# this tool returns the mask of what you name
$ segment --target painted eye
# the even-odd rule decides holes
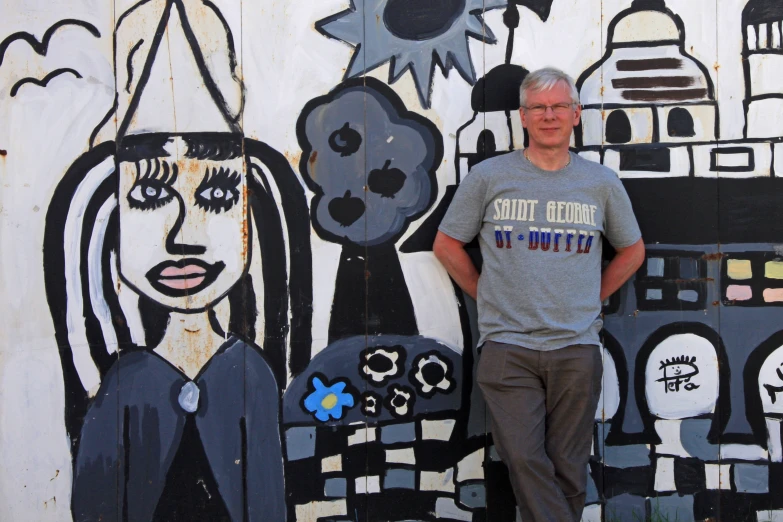
[[[228,211],[239,199],[239,192],[238,187],[242,178],[238,173],[230,171],[224,168],[217,169],[215,168],[211,169],[207,168],[204,179],[196,190],[195,199],[198,206],[210,212],[219,213],[222,211]]]
[[[203,199],[211,201],[220,201],[218,200],[230,201],[236,197],[235,193],[229,190],[224,190],[218,187],[214,187],[203,190],[199,195]]]
[[[128,201],[131,208],[143,210],[149,210],[161,207],[173,199],[173,190],[166,184],[157,179],[142,179],[136,182],[128,194]]]

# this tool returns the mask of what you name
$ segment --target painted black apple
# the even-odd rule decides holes
[[[332,150],[339,153],[343,157],[348,156],[358,151],[362,141],[361,133],[351,128],[348,122],[345,122],[342,127],[331,134],[328,140],[329,145]]]
[[[333,219],[343,227],[347,227],[359,219],[365,213],[365,205],[362,199],[351,196],[351,191],[348,189],[342,197],[333,198],[329,203],[328,207],[329,213]]]
[[[368,178],[368,187],[373,193],[380,194],[381,197],[394,198],[394,196],[403,186],[407,177],[405,173],[396,168],[390,168],[391,160],[387,160],[381,169],[374,169],[370,171]]]

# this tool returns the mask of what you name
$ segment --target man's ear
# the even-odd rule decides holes
[[[520,107],[519,112],[523,128],[527,128],[526,115],[524,109],[525,108]]]
[[[581,105],[577,104],[574,115],[574,126],[576,126],[580,123],[581,113],[582,110]]]

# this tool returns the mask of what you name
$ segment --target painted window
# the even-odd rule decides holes
[[[701,258],[700,252],[686,253],[651,251],[644,264],[637,274],[635,284],[638,309],[650,311],[657,310],[699,310],[705,308],[706,296],[706,261]]]
[[[724,261],[721,271],[723,304],[730,306],[778,306],[783,305],[783,258],[771,252],[734,253]]]
[[[670,149],[666,148],[633,148],[620,150],[620,171],[642,171],[668,173],[671,169]]]
[[[710,151],[710,170],[718,172],[752,172],[755,168],[755,157],[753,148],[749,147],[716,147]]]
[[[694,124],[693,117],[687,109],[678,107],[671,110],[668,115],[667,122],[667,132],[670,137],[691,137],[695,136]]]
[[[630,121],[626,113],[621,110],[615,110],[609,114],[606,120],[606,142],[614,144],[627,143],[631,141],[632,137],[632,133]]]

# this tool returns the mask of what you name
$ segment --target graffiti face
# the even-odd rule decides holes
[[[700,373],[696,362],[696,357],[688,358],[687,355],[661,361],[659,370],[663,372],[663,376],[655,381],[663,383],[664,388],[664,392],[679,392],[681,387],[685,391],[692,391],[700,387],[690,380]]]
[[[651,413],[663,419],[680,419],[710,413],[714,410],[718,394],[718,362],[715,349],[710,341],[694,334],[679,334],[668,337],[653,350],[647,363],[646,372],[646,394]]]
[[[531,143],[543,147],[568,147],[573,127],[579,123],[581,111],[578,107],[573,106],[569,90],[565,83],[559,82],[551,90],[537,91],[527,91],[526,108],[521,108],[520,113],[523,125],[528,131]]]
[[[121,229],[119,260],[122,279],[140,293],[172,309],[193,311],[202,310],[222,298],[241,276],[247,263],[246,232],[246,185],[242,158],[223,160],[186,157],[175,160],[177,147],[183,151],[182,139],[167,141],[165,148],[171,156],[140,158],[136,161],[121,161],[119,168],[119,210]]]

